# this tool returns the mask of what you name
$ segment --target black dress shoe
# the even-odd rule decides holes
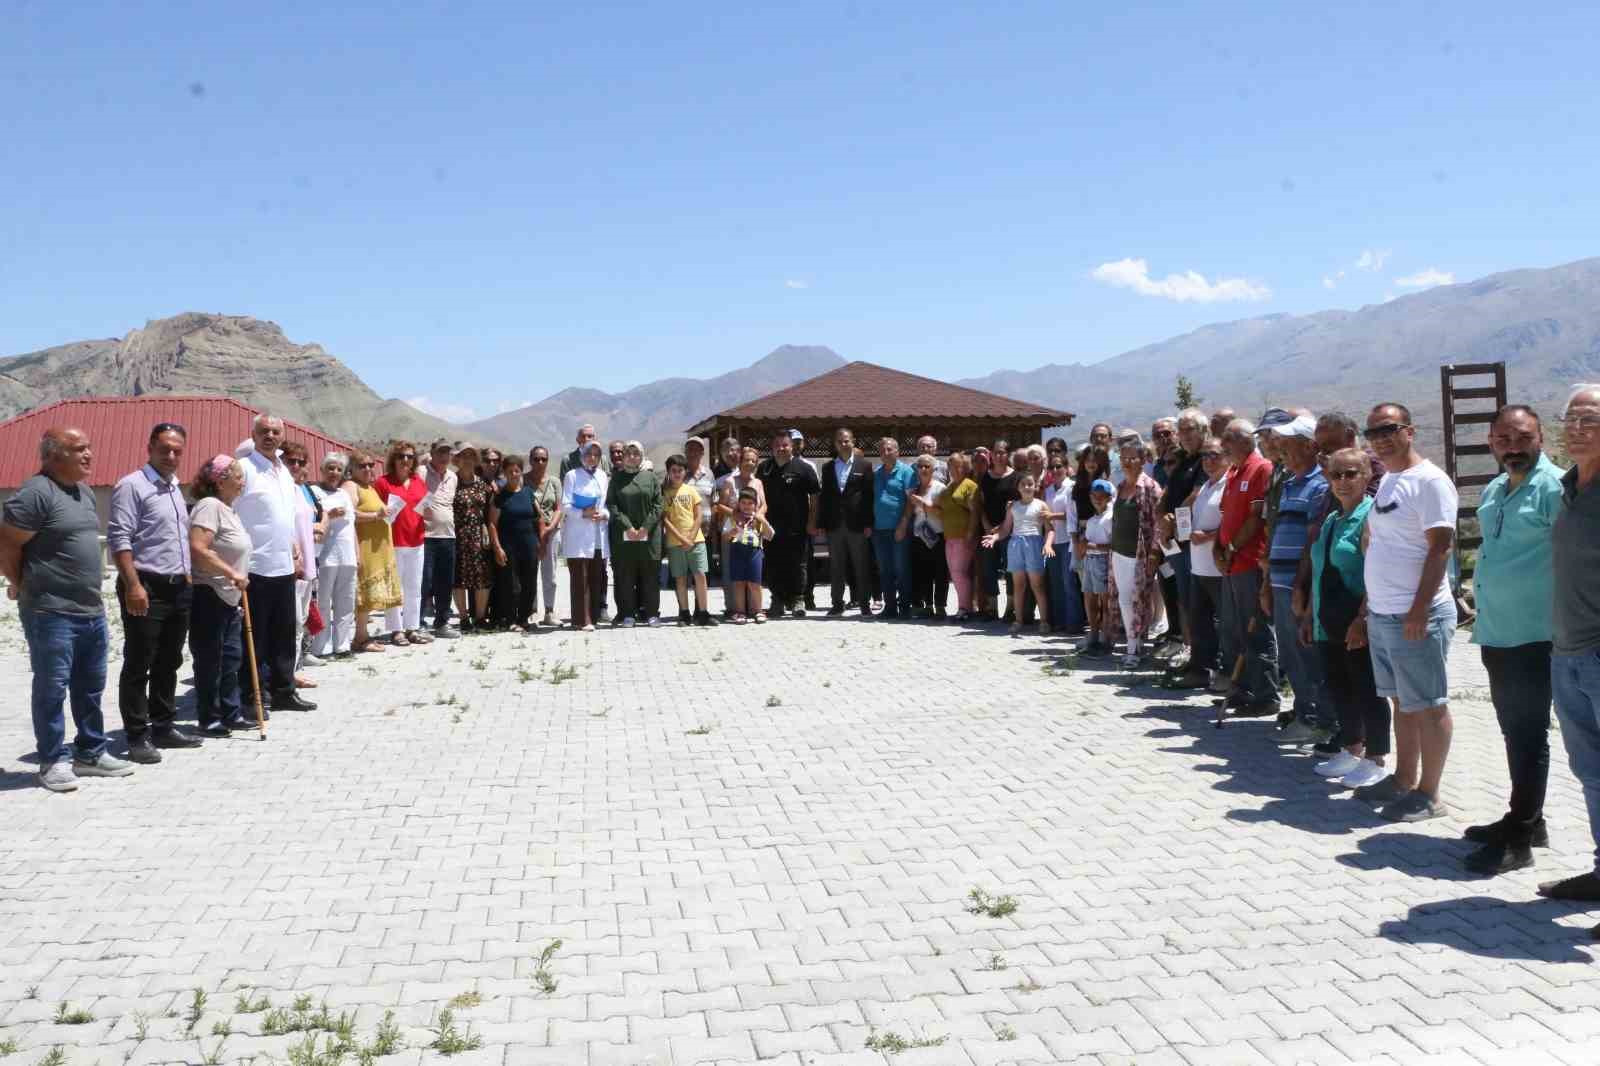
[[[1534,865],[1530,845],[1501,842],[1486,844],[1468,855],[1463,864],[1468,871],[1487,876],[1493,876]]]
[[[1249,702],[1233,707],[1230,716],[1238,718],[1258,718],[1276,716],[1280,711],[1280,705],[1277,701],[1263,700],[1264,701]]]
[[[153,744],[159,748],[170,749],[199,747],[202,743],[201,738],[178,726],[167,727],[155,729],[152,734]]]
[[[141,737],[129,742],[127,759],[132,762],[142,764],[156,764],[162,762],[162,755],[152,743],[148,737]]]
[[[239,715],[226,720],[221,724],[231,732],[254,730],[258,728],[257,724],[253,719],[253,715]],[[263,710],[263,722],[271,717]]]
[[[1498,844],[1514,839],[1515,830],[1504,816],[1498,821],[1482,825],[1469,826],[1463,833],[1465,839],[1482,844]],[[1532,827],[1529,842],[1533,847],[1548,847],[1550,842],[1545,819],[1541,818]]]
[[[315,710],[317,705],[313,702],[306,700],[292,690],[273,694],[270,707],[274,710],[284,710],[307,711]]]
[[[206,738],[215,739],[226,739],[231,735],[231,731],[228,726],[220,722],[215,722],[205,725],[201,730],[201,735]]]
[[[839,604],[833,604],[826,612],[826,617],[838,617],[843,615],[845,608]]]
[[[1542,883],[1538,886],[1537,894],[1545,898],[1586,902],[1600,902],[1600,876],[1593,872],[1589,872],[1553,882]]]

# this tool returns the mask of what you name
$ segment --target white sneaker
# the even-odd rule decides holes
[[[55,792],[69,792],[78,789],[77,776],[74,772],[71,758],[53,763],[39,774],[39,780],[42,787]]]
[[[308,668],[312,668],[324,666],[326,661],[310,653],[304,653],[301,658],[301,666]]]
[[[1387,770],[1370,759],[1363,758],[1358,760],[1358,765],[1341,779],[1341,784],[1353,788],[1365,787],[1376,784],[1387,776]]]
[[[79,777],[91,776],[108,777],[119,777],[132,775],[134,771],[133,763],[114,757],[108,752],[103,752],[92,761],[74,757],[72,764],[73,772]]]
[[[629,616],[622,619],[620,623],[622,629],[632,629],[635,625],[635,617]]]
[[[659,615],[653,615],[648,619],[647,624],[649,628],[660,628],[664,623]]]
[[[1360,766],[1363,760],[1347,751],[1342,751],[1330,758],[1318,763],[1314,767],[1315,773],[1326,778],[1343,778]]]

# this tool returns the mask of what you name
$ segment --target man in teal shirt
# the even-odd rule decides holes
[[[889,619],[910,616],[911,570],[908,528],[909,515],[908,498],[917,481],[912,467],[900,461],[897,441],[886,436],[880,443],[881,464],[874,472],[874,501],[872,543],[879,571],[884,603],[882,617]]]
[[[1551,533],[1562,506],[1562,472],[1543,452],[1542,426],[1537,414],[1526,406],[1508,405],[1497,414],[1489,433],[1489,446],[1505,471],[1484,490],[1477,512],[1483,540],[1474,577],[1477,614],[1472,639],[1478,645],[1490,682],[1491,696],[1504,739],[1511,782],[1509,812],[1495,823],[1467,828],[1465,837],[1483,845],[1465,859],[1469,871],[1491,875],[1532,865],[1531,847],[1549,845],[1543,812],[1550,760],[1549,733],[1552,693],[1551,679],[1553,574]]]

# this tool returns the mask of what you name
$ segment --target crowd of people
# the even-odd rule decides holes
[[[249,442],[204,461],[186,499],[177,477],[188,434],[171,422],[151,429],[147,464],[116,484],[106,528],[125,640],[118,688],[127,758],[111,754],[100,708],[108,651],[90,442],[80,429],[52,428],[40,443],[41,470],[4,504],[0,563],[28,639],[41,785],[70,792],[82,777],[126,775],[176,749],[255,726],[254,693],[269,711],[311,710],[309,669],[329,659],[388,652],[480,630],[538,631],[556,626],[556,561],[568,570],[570,628],[662,626],[662,590],[675,595],[678,625],[757,624],[814,611],[825,544],[830,616],[1008,625],[1011,632],[1082,636],[1074,651],[1087,661],[1120,655],[1124,669],[1163,665],[1168,688],[1211,691],[1232,717],[1274,717],[1280,743],[1314,748],[1313,769],[1400,823],[1439,817],[1451,736],[1448,652],[1461,618],[1453,575],[1459,497],[1449,476],[1418,452],[1412,414],[1402,403],[1383,403],[1364,416],[1272,408],[1254,423],[1229,410],[1185,410],[1140,432],[1097,423],[1077,449],[1061,438],[1014,448],[1004,441],[942,456],[935,436],[920,437],[911,462],[885,437],[870,460],[847,427],[835,432],[831,460],[806,461],[799,431],[782,431],[764,445],[692,438],[657,470],[639,441],[602,442],[589,424],[554,472],[546,446],[522,456],[458,441],[325,455],[317,471],[277,417],[257,417]],[[1600,385],[1579,385],[1563,407],[1561,441],[1574,465],[1564,472],[1545,452],[1544,426],[1532,408],[1511,404],[1495,414],[1488,443],[1503,472],[1482,492],[1473,625],[1505,744],[1511,787],[1506,815],[1468,830],[1470,870],[1489,875],[1524,867],[1549,839],[1544,817],[1552,702],[1600,842]],[[195,671],[196,730],[177,724],[174,693],[186,642]],[[1600,901],[1600,873],[1591,871],[1540,887],[1550,897]],[[67,745],[62,703],[69,700],[77,737]],[[723,588],[722,611],[712,612],[710,584]]]

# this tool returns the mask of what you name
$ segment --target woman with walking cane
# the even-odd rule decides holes
[[[189,641],[194,667],[198,727],[205,737],[226,738],[232,730],[253,728],[241,709],[239,683],[244,628],[249,620],[242,613],[252,545],[248,534],[231,506],[243,488],[243,469],[231,455],[220,454],[205,464],[198,473],[191,492],[196,501],[190,517],[190,552],[194,593]],[[262,729],[260,697],[256,693],[257,727]]]

